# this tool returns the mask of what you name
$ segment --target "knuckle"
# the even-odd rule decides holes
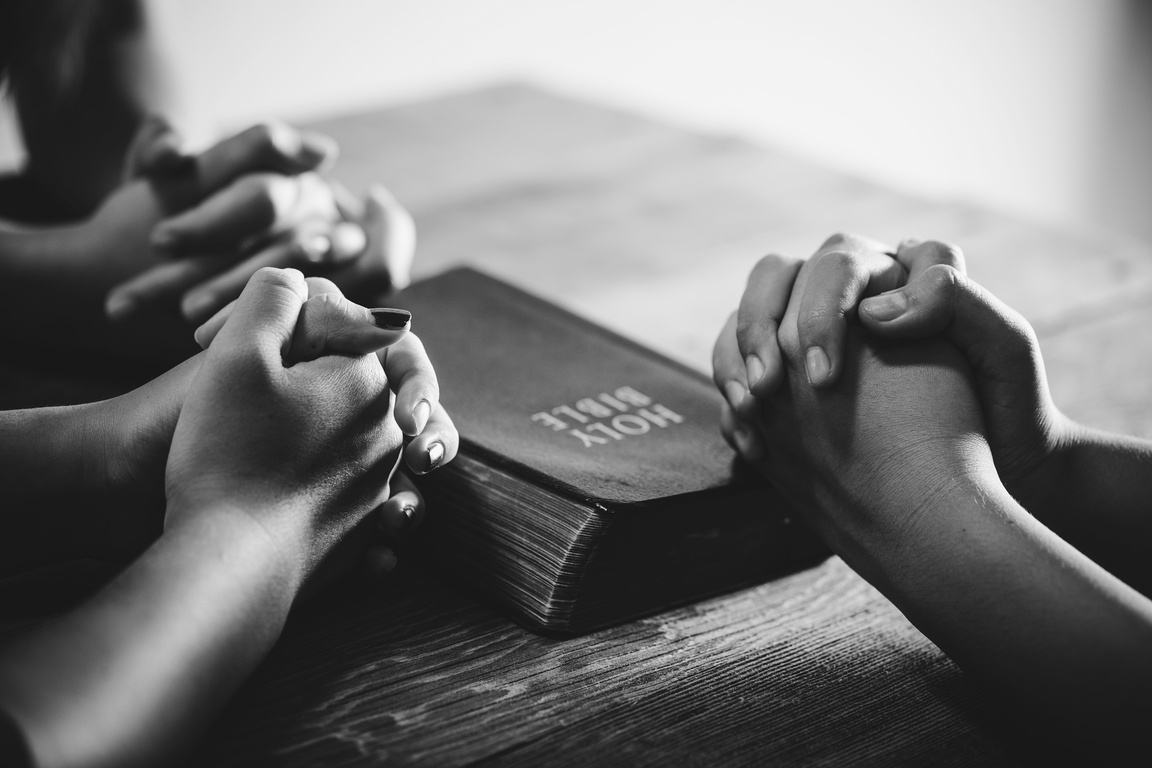
[[[929,245],[932,249],[934,258],[938,264],[946,265],[962,272],[965,272],[965,259],[962,250],[957,246],[953,244],[941,241],[930,241]]]
[[[820,246],[821,250],[839,247],[849,242],[852,236],[850,234],[842,232],[837,232],[828,237]]]
[[[256,148],[267,155],[278,154],[282,149],[287,138],[288,129],[286,125],[276,120],[266,120],[255,124],[248,131],[251,141]]]
[[[1020,313],[1006,306],[1004,312],[1005,323],[1014,342],[1021,350],[1038,348],[1039,344],[1037,336],[1033,327]]]
[[[939,296],[949,302],[953,302],[966,283],[966,278],[959,270],[948,264],[936,264],[926,269],[923,274],[930,293]]]
[[[751,284],[762,278],[766,274],[773,274],[779,271],[783,267],[787,267],[791,259],[775,253],[770,253],[758,259],[749,276],[748,283]]]
[[[330,293],[320,293],[312,298],[318,305],[318,309],[324,310],[326,314],[331,314],[330,310],[341,310],[341,303],[336,301],[338,297],[334,294]]]
[[[293,268],[281,268],[266,266],[261,268],[253,275],[252,280],[257,283],[294,290],[298,290],[301,286],[305,285],[303,273]]]
[[[824,336],[826,332],[835,322],[837,318],[836,314],[824,306],[802,308],[797,317],[797,331],[799,339],[810,340]]]
[[[342,295],[342,293],[335,283],[328,278],[315,276],[308,276],[306,280],[310,293],[313,298],[323,295]]]
[[[736,328],[736,336],[739,341],[743,342],[750,339],[756,327],[755,323],[749,318],[742,318],[737,321]]]
[[[859,255],[853,251],[842,249],[828,250],[819,256],[821,266],[826,265],[838,273],[849,273],[857,270],[861,260]]]

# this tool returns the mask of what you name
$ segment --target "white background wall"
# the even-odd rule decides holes
[[[503,79],[527,79],[571,93],[705,129],[739,133],[847,170],[928,195],[961,196],[1054,222],[1101,224],[1152,237],[1152,23],[1138,0],[579,0],[150,0],[154,22],[169,58],[182,112],[200,136],[268,115],[299,119],[421,97]]]

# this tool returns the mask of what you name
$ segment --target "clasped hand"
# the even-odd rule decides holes
[[[330,277],[354,297],[364,298],[407,283],[415,244],[415,230],[410,216],[381,185],[373,186],[362,203],[337,183],[324,180],[315,172],[335,161],[336,143],[320,134],[300,132],[278,122],[255,126],[221,142],[198,155],[185,154],[176,135],[164,121],[154,118],[141,127],[126,160],[126,184],[112,194],[88,224],[87,246],[119,265],[119,282],[108,291],[104,308],[111,321],[124,322],[151,308],[175,304],[188,322],[201,323],[238,295],[251,275],[264,266],[292,267]]]
[[[253,277],[239,299],[199,335],[209,349],[189,386],[174,430],[165,473],[166,529],[203,514],[239,514],[253,517],[297,567],[301,580],[307,580],[336,545],[390,497],[389,483],[403,447],[403,432],[424,432],[425,425],[414,422],[411,386],[393,399],[385,370],[373,353],[382,347],[395,349],[408,339],[407,328],[378,328],[370,312],[344,299],[331,283],[314,278],[311,285],[295,270],[262,269]],[[439,406],[433,416],[445,431],[451,427]]]
[[[286,392],[271,394],[268,404],[258,397],[216,412],[202,396],[193,423],[212,423],[260,455],[256,440],[267,440],[266,453],[304,449],[325,443],[358,445],[355,434],[337,439],[324,424],[312,425],[313,419],[350,418],[348,412],[329,413],[343,401],[335,387],[342,378],[323,380],[314,395],[298,378],[319,367],[343,371],[378,390],[382,384],[395,395],[384,411],[363,414],[368,421],[394,424],[404,436],[403,462],[409,471],[422,474],[451,461],[458,449],[458,433],[440,402],[438,380],[418,337],[410,332],[402,311],[368,310],[347,300],[330,280],[267,268],[251,290],[283,299],[296,313],[287,345],[276,350],[285,385],[298,381]],[[93,466],[104,467],[93,486],[94,510],[107,510],[105,515],[91,515],[74,532],[77,553],[100,557],[128,557],[159,532],[160,513],[163,508],[165,469],[178,420],[184,418],[188,399],[203,376],[244,383],[242,372],[255,365],[244,356],[271,351],[239,340],[220,346],[229,337],[220,335],[244,304],[241,300],[227,305],[196,332],[197,341],[209,349],[138,389],[91,407],[89,435],[96,436],[87,450]],[[423,504],[405,478],[397,474],[390,499],[380,499],[379,528],[387,536],[414,530],[423,515]],[[278,415],[276,427],[292,434],[258,437],[255,421],[274,413],[276,398],[292,393],[294,408],[310,404],[309,413]],[[283,456],[268,468],[279,478],[279,467],[298,467],[295,459]],[[392,469],[373,473],[386,497]],[[227,404],[229,388],[222,385],[212,391]],[[248,310],[252,314],[274,299],[266,298]],[[206,375],[201,372],[215,354],[217,361]],[[212,445],[223,445],[233,438],[219,437]],[[268,368],[275,361],[263,358],[256,362]],[[248,416],[236,415],[247,405],[253,407]],[[350,369],[345,356],[361,360]],[[234,359],[238,370],[230,372],[226,363]]]
[[[774,255],[763,258],[752,272],[739,307],[722,331],[714,349],[714,379],[726,397],[721,428],[734,448],[809,511],[817,528],[846,547],[865,546],[871,527],[886,531],[914,524],[917,510],[955,482],[1004,485],[1020,500],[1040,504],[1056,464],[1052,458],[1067,438],[1066,420],[1051,402],[1034,333],[1024,320],[966,277],[961,250],[945,243],[906,241],[894,250],[864,237],[838,235],[829,239],[805,262]]]

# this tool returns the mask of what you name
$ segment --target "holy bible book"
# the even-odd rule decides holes
[[[428,507],[425,521],[408,543],[530,628],[559,633],[581,633],[758,582],[826,557],[827,551],[775,492],[738,463],[718,431],[720,396],[708,378],[539,298],[471,269],[457,269],[411,286],[389,303],[407,308],[438,374],[442,401],[460,430],[461,448],[455,461],[418,481]]]

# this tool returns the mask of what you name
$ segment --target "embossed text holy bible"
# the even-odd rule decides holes
[[[424,342],[441,382],[441,399],[459,428],[462,449],[454,462],[419,481],[428,506],[425,521],[410,543],[529,627],[552,632],[581,633],[758,582],[827,556],[826,550],[774,491],[738,463],[718,431],[719,395],[708,378],[560,308],[472,269],[457,269],[411,286],[392,302],[413,312],[413,329]]]

